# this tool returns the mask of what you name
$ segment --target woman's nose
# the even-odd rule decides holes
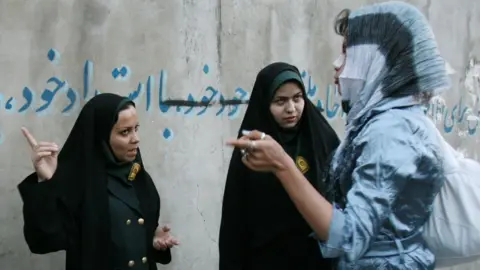
[[[132,143],[139,143],[140,139],[139,141],[139,136],[138,132],[134,132],[132,139]]]
[[[337,71],[341,69],[344,64],[345,60],[345,55],[343,54],[341,54],[332,64],[335,70]]]
[[[336,80],[340,79],[339,78],[340,73],[340,69],[335,69],[334,78]]]
[[[295,106],[293,101],[291,99],[287,104],[286,111],[289,113],[293,112],[295,110]]]

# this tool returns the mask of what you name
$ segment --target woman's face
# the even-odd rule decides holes
[[[340,95],[342,94],[341,89],[339,82],[339,78],[344,69],[345,64],[346,60],[346,41],[345,38],[342,44],[342,54],[337,58],[333,64],[335,72],[334,77],[334,82],[337,86],[338,92],[339,90]]]
[[[119,112],[117,121],[113,127],[111,132],[110,139],[110,145],[114,155],[119,161],[123,162],[127,162],[135,160],[137,153],[137,149],[139,144],[138,129],[139,126],[137,112],[134,106],[130,106],[125,109]]]
[[[303,94],[301,89],[297,83],[287,82],[277,89],[270,105],[270,111],[278,125],[283,128],[290,128],[295,127],[298,122],[301,118],[303,111],[305,102]]]

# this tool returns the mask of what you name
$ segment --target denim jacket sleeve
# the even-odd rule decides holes
[[[384,222],[390,216],[393,203],[409,178],[417,169],[416,165],[420,155],[416,150],[414,132],[404,119],[387,116],[372,120],[364,129],[354,141],[360,155],[356,162],[355,168],[352,175],[352,185],[347,194],[347,204],[344,210],[334,206],[334,211],[330,226],[329,237],[327,241],[319,241],[319,245],[324,257],[331,258],[343,256],[350,261],[355,261],[361,258],[369,248]]]

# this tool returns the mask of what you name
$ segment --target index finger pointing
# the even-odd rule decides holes
[[[250,140],[240,139],[231,139],[226,142],[227,145],[235,147],[242,149],[245,149],[250,147],[251,146],[251,142]]]
[[[21,130],[24,136],[27,140],[29,144],[32,148],[32,149],[37,146],[37,142],[35,138],[33,136],[28,130],[27,128],[23,127],[22,126]]]

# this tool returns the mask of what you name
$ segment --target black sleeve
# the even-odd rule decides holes
[[[65,208],[62,208],[60,198],[57,194],[56,189],[58,181],[54,179],[38,183],[37,173],[33,173],[21,182],[18,187],[23,203],[24,235],[26,242],[31,252],[37,254],[44,254],[58,251],[66,249],[67,239],[65,227],[65,223],[67,214]]]
[[[154,258],[155,262],[165,265],[170,263],[171,261],[171,250],[172,249],[168,248],[164,250],[156,250],[154,247]]]
[[[235,149],[231,159],[226,181],[223,198],[221,222],[219,236],[219,270],[240,270],[244,269],[246,248],[246,223],[247,215],[244,200],[247,195],[245,182],[247,169],[241,161],[241,155],[239,150]]]

